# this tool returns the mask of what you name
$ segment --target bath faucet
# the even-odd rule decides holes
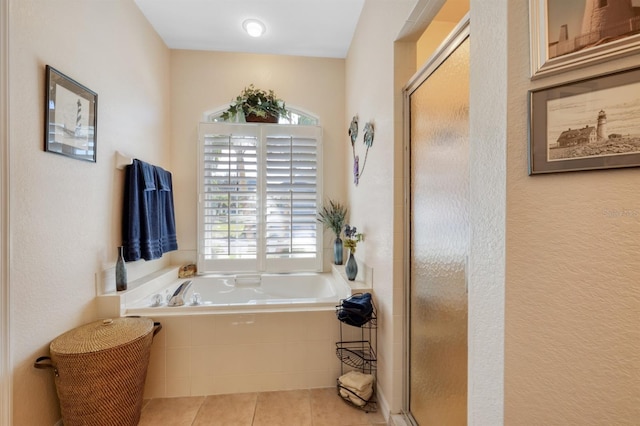
[[[187,292],[192,285],[192,281],[189,280],[182,283],[176,290],[173,294],[168,303],[167,306],[183,306],[185,303],[185,297]]]

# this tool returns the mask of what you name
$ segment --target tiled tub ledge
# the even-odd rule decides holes
[[[97,296],[97,302],[99,318],[104,318],[124,316],[126,313],[126,307],[135,301],[143,298],[147,295],[158,292],[165,287],[178,279],[178,273],[181,266],[170,266],[144,276],[128,283],[127,290],[118,292],[114,291],[110,291]],[[344,265],[332,265],[331,273],[334,279],[349,286],[352,294],[368,292],[372,292],[372,269],[360,261],[358,264],[359,268],[358,274],[355,281],[349,281],[346,276]]]
[[[107,318],[124,316],[127,305],[135,301],[143,298],[147,295],[156,292],[177,280],[180,266],[171,266],[147,275],[128,283],[127,290],[118,292],[112,291],[97,296],[98,314],[99,318]]]
[[[332,264],[332,271],[334,278],[347,284],[351,289],[352,294],[368,292],[372,292],[373,284],[373,273],[372,269],[362,262],[358,262],[358,273],[355,280],[353,281],[348,280],[345,271],[345,265],[338,265]]]

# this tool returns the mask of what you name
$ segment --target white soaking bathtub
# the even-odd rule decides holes
[[[178,279],[162,289],[154,289],[149,293],[133,301],[127,301],[124,307],[125,315],[155,316],[226,313],[233,312],[245,313],[258,312],[323,310],[334,310],[339,301],[351,295],[350,287],[331,273],[293,273],[287,274],[239,275],[209,275]],[[191,286],[183,297],[185,304],[181,306],[170,306],[168,302],[178,287],[187,281],[192,281]]]
[[[339,326],[335,313],[336,304],[351,294],[351,287],[335,272],[330,273],[263,274],[260,278],[244,276],[197,276],[193,278],[174,279],[177,274],[156,279],[115,295],[111,294],[104,297],[105,315],[115,311],[121,316],[147,316],[162,324],[162,329],[154,339],[144,393],[145,398],[196,396],[263,391],[294,390],[335,386],[335,380],[340,374],[340,364],[335,354],[335,342],[340,339]],[[183,306],[167,307],[167,296],[172,295],[177,287],[187,280],[193,281]],[[193,293],[200,293],[200,304],[192,305]],[[154,306],[156,294],[164,301],[160,306]],[[116,297],[118,302],[106,303]]]

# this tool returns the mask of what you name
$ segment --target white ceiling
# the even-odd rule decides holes
[[[170,49],[206,50],[340,58],[346,56],[365,0],[135,0],[136,4]],[[251,18],[261,20],[266,26],[266,34],[259,38],[250,37],[242,28],[242,21]]]

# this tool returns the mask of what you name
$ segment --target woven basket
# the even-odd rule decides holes
[[[148,318],[117,318],[92,323],[79,327],[61,335],[51,342],[50,349],[51,357],[39,357],[35,364],[35,368],[53,368],[55,375],[55,382],[64,425],[69,426],[79,425],[92,426],[138,425],[143,401],[143,393],[153,336],[161,329],[161,325]]]

